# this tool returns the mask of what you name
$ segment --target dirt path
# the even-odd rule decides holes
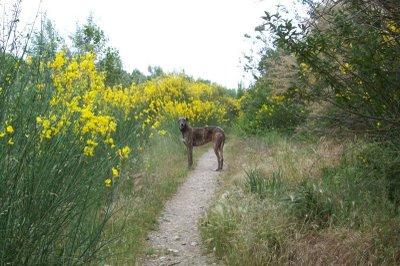
[[[217,167],[217,161],[214,153],[211,149],[204,154],[200,158],[195,169],[191,171],[187,180],[179,189],[177,193],[171,200],[166,203],[165,209],[159,219],[159,229],[149,235],[149,244],[154,250],[155,254],[148,256],[142,261],[143,265],[216,265],[211,255],[205,255],[202,251],[200,245],[200,237],[197,223],[207,207],[216,189],[218,172],[214,171]]]

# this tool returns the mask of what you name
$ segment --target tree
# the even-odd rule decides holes
[[[265,22],[262,26],[264,31],[275,36],[275,45],[296,57],[297,62],[300,66],[301,74],[308,83],[308,93],[316,102],[327,103],[335,113],[332,117],[338,125],[365,132],[375,133],[382,136],[395,133],[400,127],[400,89],[399,85],[400,59],[400,10],[393,0],[383,1],[379,0],[371,1],[354,0],[346,1],[330,1],[305,1],[310,11],[310,18],[297,26],[292,20],[285,18],[280,12],[273,14],[266,12],[263,18]]]
[[[104,58],[101,59],[98,64],[99,69],[104,72],[105,78],[105,84],[108,86],[113,86],[118,85],[129,86],[132,81],[131,76],[123,68],[122,61],[119,54],[119,51],[114,48],[106,47]]]
[[[134,69],[131,74],[131,79],[132,83],[138,84],[142,83],[148,79],[146,75],[143,74],[140,70],[136,69]]]
[[[149,78],[153,78],[163,76],[165,74],[163,70],[160,66],[149,66],[148,69],[149,74]]]
[[[102,57],[102,56],[106,51],[106,47],[107,39],[105,35],[103,30],[95,23],[93,17],[89,16],[86,22],[82,27],[78,25],[76,31],[71,37],[73,43],[73,47],[75,51],[75,53],[80,54],[91,52],[95,53],[98,57]]]

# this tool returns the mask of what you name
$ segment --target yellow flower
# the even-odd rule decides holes
[[[89,156],[87,157],[92,157],[94,154],[94,147],[92,146],[85,146],[84,149],[84,155]]]
[[[6,134],[5,132],[1,132],[0,135],[0,139],[4,137]]]
[[[52,131],[49,129],[47,130],[45,130],[44,133],[44,137],[48,139],[50,139],[52,135]]]
[[[114,142],[113,138],[109,137],[110,138],[107,138],[104,142],[107,144],[111,146],[114,146]]]
[[[12,126],[10,125],[6,127],[6,133],[11,134],[15,131],[14,130]]]
[[[104,183],[106,187],[111,187],[112,183],[112,180],[109,178],[108,178],[104,180]]]
[[[127,146],[123,147],[123,148],[118,150],[118,152],[119,156],[125,159],[127,159],[128,158],[131,151],[131,149]]]
[[[32,56],[28,55],[26,58],[26,61],[28,65],[32,63]]]
[[[65,57],[65,56],[64,52],[58,52],[55,57],[54,61],[50,63],[50,67],[57,69],[57,68],[61,68],[64,64],[66,62]]]
[[[13,139],[11,138],[10,138],[7,143],[9,145],[13,145],[14,143]]]
[[[37,89],[39,90],[43,90],[45,86],[46,85],[42,83],[38,83],[40,84],[37,84]]]
[[[119,172],[117,168],[113,167],[112,170],[112,176],[114,177],[118,177],[119,176]]]
[[[87,139],[87,145],[95,147],[99,144],[93,140],[89,139],[88,141]]]

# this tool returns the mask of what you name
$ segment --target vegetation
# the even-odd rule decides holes
[[[316,139],[297,136],[291,137],[283,137],[278,133],[271,132],[262,137],[241,139],[236,137],[227,148],[226,160],[234,166],[222,175],[223,184],[220,195],[201,223],[202,235],[206,245],[221,259],[228,265],[241,265],[290,264],[314,264],[318,263],[329,264],[396,264],[398,260],[399,226],[398,201],[393,196],[398,197],[398,190],[389,189],[391,184],[399,176],[392,171],[399,165],[398,157],[393,157],[391,150],[376,143],[369,143],[359,140],[348,140],[344,143],[323,138]],[[376,158],[377,153],[383,157]]]
[[[175,162],[185,155],[178,144],[179,135],[174,123],[176,116],[187,116],[194,123],[223,123],[234,109],[235,101],[225,89],[217,85],[196,80],[181,74],[163,74],[149,77],[139,82],[130,82],[130,75],[122,71],[118,53],[108,47],[104,34],[91,19],[72,36],[73,46],[69,48],[58,36],[50,22],[44,22],[39,30],[32,28],[31,37],[22,38],[18,31],[19,2],[17,2],[4,25],[10,33],[1,39],[0,62],[0,178],[3,185],[0,191],[1,198],[0,231],[0,260],[2,264],[81,264],[100,259],[107,254],[109,259],[124,248],[112,249],[114,243],[139,243],[152,226],[164,200],[173,193],[186,172],[185,168],[155,170],[155,163]],[[135,233],[118,237],[125,229],[120,227],[130,221],[129,230],[136,226],[140,229]],[[132,181],[140,173],[144,183],[133,186]],[[134,212],[122,216],[130,208],[134,208]],[[138,249],[128,250],[129,244],[125,251],[131,253]],[[171,157],[169,153],[176,153],[177,157]],[[138,204],[142,199],[147,204]]]
[[[230,131],[226,148],[227,169],[221,176],[222,186],[215,202],[200,223],[204,244],[228,265],[303,264],[398,264],[400,260],[400,152],[399,148],[400,102],[399,78],[400,68],[400,10],[395,0],[301,1],[308,12],[304,18],[289,18],[281,8],[274,14],[266,12],[261,25],[255,30],[262,48],[256,57],[246,57],[249,61],[245,67],[256,78],[253,85],[235,92],[205,80],[196,80],[182,73],[167,73],[158,66],[149,66],[148,76],[135,69],[129,72],[123,69],[119,51],[109,45],[106,35],[91,17],[76,29],[69,46],[55,30],[51,22],[45,20],[27,31],[19,31],[20,0],[4,13],[3,30],[0,34],[0,181],[0,264],[75,264],[92,263],[133,264],[144,251],[143,244],[149,230],[153,229],[164,203],[176,190],[186,176],[185,152],[174,120],[181,115],[187,117],[192,125],[220,124]]]
[[[243,94],[237,128],[242,138],[235,138],[226,155],[232,166],[223,176],[224,184],[218,199],[201,223],[204,243],[229,265],[302,264],[399,264],[399,203],[400,157],[398,128],[399,124],[399,49],[400,25],[398,4],[394,1],[355,1],[303,1],[308,11],[307,19],[289,19],[282,8],[275,14],[265,12],[264,23],[256,28],[258,39],[263,41],[264,46],[259,55],[260,60],[253,68],[254,58],[250,57],[246,67],[255,75],[256,83]],[[275,105],[280,99],[283,105],[279,108]],[[266,36],[273,36],[273,45],[270,41]]]

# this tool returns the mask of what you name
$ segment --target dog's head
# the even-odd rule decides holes
[[[185,130],[188,125],[188,119],[184,117],[180,117],[178,120],[179,128],[181,131]]]

